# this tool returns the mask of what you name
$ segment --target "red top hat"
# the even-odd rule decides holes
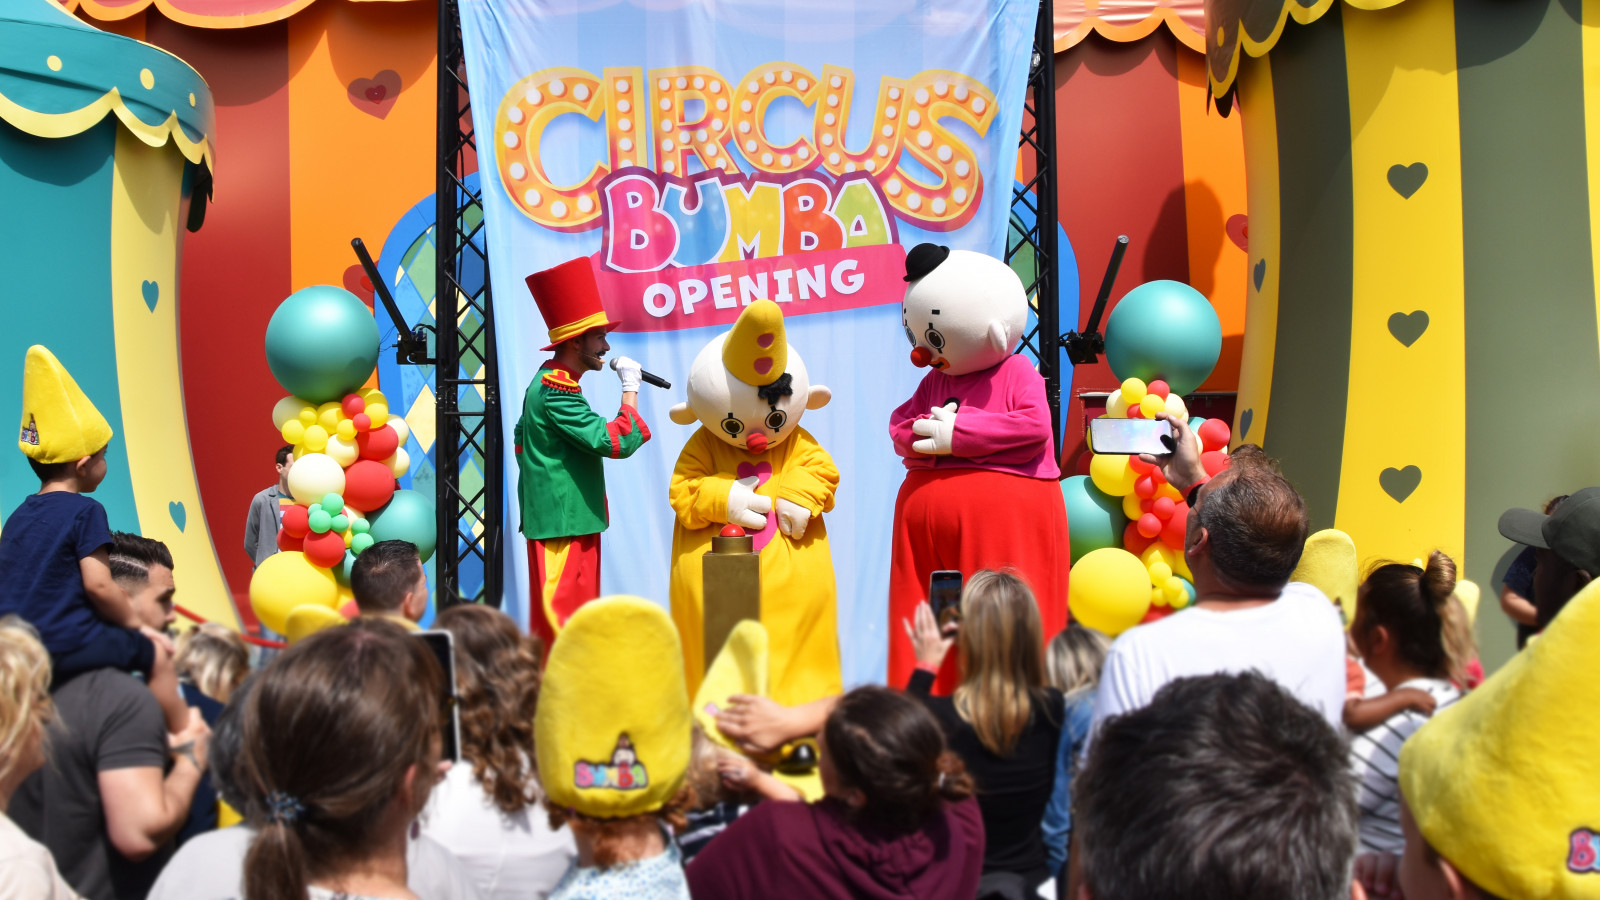
[[[620,324],[609,319],[602,304],[590,257],[578,257],[546,270],[529,275],[525,280],[547,326],[550,344],[541,349],[551,350],[564,341],[596,328],[603,328],[609,332]]]

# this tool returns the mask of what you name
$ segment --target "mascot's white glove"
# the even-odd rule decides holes
[[[781,532],[793,540],[800,540],[803,536],[808,525],[811,514],[806,508],[788,500],[780,498],[776,500],[777,519],[778,527]]]
[[[623,393],[638,392],[641,384],[641,367],[639,363],[625,356],[613,358],[611,365],[618,375]]]
[[[913,434],[925,437],[912,443],[912,449],[916,452],[929,455],[950,455],[953,451],[953,432],[958,414],[952,405],[931,408],[931,418],[915,420],[912,424]]]
[[[766,526],[766,516],[772,509],[772,502],[771,498],[757,494],[755,490],[759,483],[755,475],[732,482],[728,499],[728,522],[739,525],[750,531],[759,531]]]

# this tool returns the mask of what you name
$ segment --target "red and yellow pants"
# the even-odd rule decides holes
[[[530,584],[530,632],[542,640],[547,654],[564,623],[584,604],[600,596],[601,534],[595,534],[527,541]]]

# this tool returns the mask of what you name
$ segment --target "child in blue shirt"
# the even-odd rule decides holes
[[[0,534],[0,615],[15,614],[33,625],[51,656],[56,686],[88,671],[110,667],[143,674],[162,705],[169,730],[175,733],[186,727],[189,715],[179,693],[169,640],[154,629],[140,625],[131,596],[112,579],[109,558],[112,537],[104,507],[85,495],[95,490],[106,475],[106,450],[112,430],[58,361],[42,346],[29,349],[24,378],[24,414],[18,443],[41,482],[40,492],[30,496],[6,519]]]

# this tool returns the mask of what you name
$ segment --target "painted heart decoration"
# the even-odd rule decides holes
[[[1379,475],[1380,487],[1396,502],[1403,503],[1419,487],[1422,476],[1422,470],[1414,465],[1409,465],[1401,469],[1385,468]]]
[[[1253,420],[1253,408],[1247,408],[1240,413],[1239,422],[1238,440],[1243,444],[1248,436]]]
[[[1253,268],[1253,280],[1256,291],[1260,291],[1264,282],[1264,278],[1266,273],[1266,259],[1260,259]]]
[[[385,119],[400,94],[402,85],[399,74],[393,70],[386,69],[377,73],[371,78],[357,78],[349,83],[347,96],[352,104],[358,109],[379,119]]]
[[[169,502],[169,514],[180,532],[184,531],[186,527],[186,510],[183,503],[177,501]]]
[[[141,290],[142,296],[149,310],[154,312],[159,302],[160,292],[159,282],[146,280],[141,282]]]
[[[1422,336],[1429,326],[1429,317],[1425,311],[1418,310],[1408,314],[1397,312],[1391,315],[1388,320],[1388,328],[1391,334],[1405,347],[1410,347]]]
[[[360,298],[370,306],[374,303],[375,291],[362,266],[358,265],[351,265],[344,271],[342,280],[344,288]]]
[[[1248,252],[1248,217],[1243,214],[1235,214],[1227,219],[1225,223],[1225,232],[1231,241],[1242,250]]]
[[[1408,166],[1397,164],[1390,167],[1387,173],[1387,179],[1392,188],[1403,198],[1408,199],[1418,191],[1426,181],[1429,173],[1426,165],[1420,161]]]

